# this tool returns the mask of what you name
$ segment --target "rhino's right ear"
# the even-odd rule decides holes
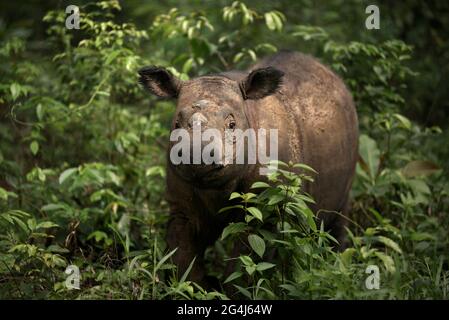
[[[157,96],[167,98],[173,98],[178,96],[180,87],[181,85],[181,81],[171,74],[171,72],[161,67],[152,66],[148,66],[143,68],[138,71],[139,76],[139,83],[151,92]]]
[[[244,99],[260,99],[272,94],[276,92],[281,85],[284,74],[283,72],[275,68],[271,67],[266,67],[264,68],[260,68],[252,71],[244,80],[239,83],[242,94]]]

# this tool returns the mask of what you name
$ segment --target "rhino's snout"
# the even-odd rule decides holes
[[[203,114],[199,112],[195,112],[194,110],[190,110],[186,108],[180,111],[177,118],[176,123],[176,128],[191,129],[195,128],[196,129],[200,129],[200,127],[203,131],[207,125],[208,121],[207,117]]]
[[[196,112],[190,118],[188,123],[189,125],[189,127],[196,129],[204,128],[207,124],[208,120],[202,113]]]

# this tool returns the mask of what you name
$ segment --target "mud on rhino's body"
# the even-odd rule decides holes
[[[212,101],[211,107],[204,112],[212,127],[221,125],[220,119],[214,118],[224,104],[234,111],[236,125],[242,124],[242,129],[253,128],[278,129],[279,147],[279,160],[308,164],[320,173],[315,177],[315,182],[306,187],[316,202],[315,210],[345,211],[357,159],[358,121],[353,101],[350,94],[341,80],[327,68],[311,57],[296,52],[282,52],[261,61],[247,72],[233,71],[211,76],[204,76],[182,83],[160,68],[145,68],[140,71],[140,81],[156,95],[178,97],[178,105],[172,128],[184,125],[180,112],[191,116],[190,109],[196,101],[203,100]],[[205,249],[214,242],[227,224],[237,216],[230,214],[217,214],[218,210],[225,206],[231,191],[246,192],[254,181],[261,180],[258,165],[234,165],[217,175],[215,179],[208,180],[208,174],[195,176],[195,168],[177,168],[168,159],[167,172],[167,194],[171,215],[167,236],[168,245],[172,248],[179,247],[173,259],[182,273],[196,255],[197,259],[190,278],[201,283],[205,274],[201,260]],[[341,233],[343,223],[337,214],[323,214],[324,225],[338,238]]]

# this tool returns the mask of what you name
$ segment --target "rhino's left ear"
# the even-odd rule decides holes
[[[154,94],[160,97],[169,98],[177,97],[178,95],[181,84],[181,81],[171,74],[171,72],[161,67],[151,66],[145,67],[139,70],[138,73],[140,77],[138,82]]]
[[[260,68],[252,71],[245,79],[240,82],[240,86],[244,99],[260,99],[267,96],[272,94],[278,89],[282,82],[283,72],[279,70],[272,67],[267,67],[265,68]]]

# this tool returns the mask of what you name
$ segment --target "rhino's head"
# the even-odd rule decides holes
[[[251,127],[245,112],[247,100],[260,99],[272,94],[277,90],[281,83],[283,73],[271,67],[257,69],[246,75],[237,77],[229,77],[222,75],[203,76],[187,81],[182,81],[173,76],[168,70],[158,67],[145,67],[139,71],[140,78],[139,82],[151,92],[157,96],[167,98],[177,98],[177,107],[171,126],[170,159],[179,175],[189,181],[195,182],[200,185],[210,186],[222,184],[238,175],[241,175],[247,164],[237,164],[236,157],[238,152],[235,148],[236,139],[233,133],[244,132]],[[225,151],[226,145],[233,145],[233,151],[231,155]],[[202,134],[198,140],[198,133]]]

